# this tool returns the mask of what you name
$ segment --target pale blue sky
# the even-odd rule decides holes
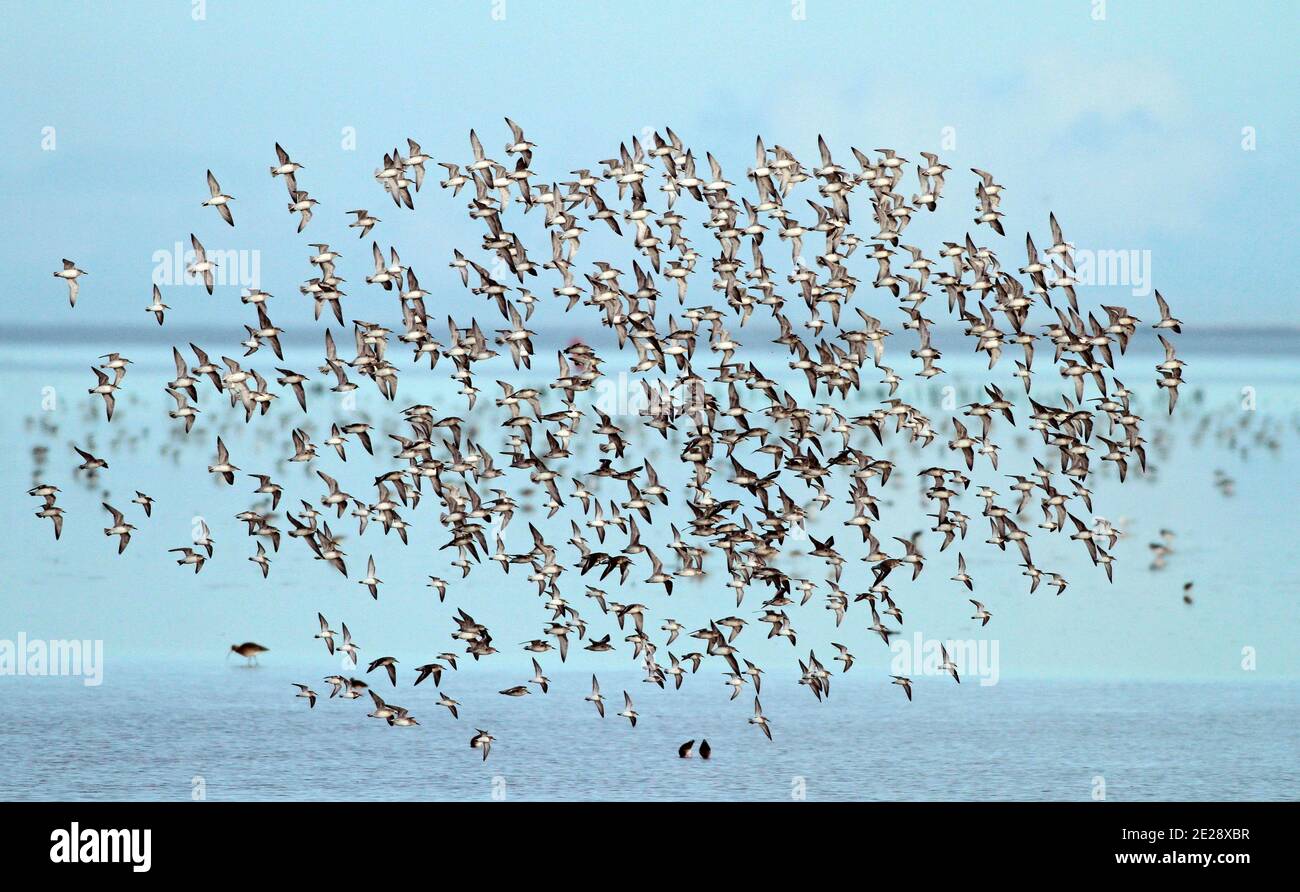
[[[91,271],[101,297],[86,300],[75,319],[85,324],[122,318],[125,291],[133,314],[153,254],[196,229],[233,247],[263,247],[264,262],[300,265],[283,205],[265,172],[277,139],[311,168],[302,180],[332,213],[363,205],[384,216],[383,198],[366,177],[382,153],[412,134],[438,158],[466,156],[465,133],[476,125],[491,149],[504,142],[503,113],[521,122],[557,170],[593,162],[642,129],[671,125],[693,146],[710,148],[733,167],[749,162],[754,134],[812,156],[819,131],[837,148],[895,146],[906,154],[939,146],[943,127],[955,127],[956,149],[941,152],[953,168],[986,167],[1008,187],[1007,212],[1040,229],[1050,206],[1080,247],[1150,249],[1156,279],[1186,320],[1218,323],[1295,322],[1297,72],[1294,38],[1300,7],[1290,2],[1108,2],[1099,22],[1092,2],[896,3],[807,0],[804,21],[795,21],[788,0],[598,4],[506,0],[504,21],[493,20],[494,2],[352,4],[209,0],[201,22],[187,0],[161,2],[5,4],[4,115],[0,125],[0,189],[7,206],[0,256],[11,291],[0,317],[38,322],[61,295],[49,272],[67,255]],[[196,217],[204,169],[211,166],[237,198],[238,232],[228,238],[209,211]],[[400,218],[389,204],[389,239],[428,239],[429,218]],[[356,127],[357,151],[339,150],[343,127]],[[1242,128],[1255,127],[1257,149],[1242,150]],[[45,127],[55,127],[56,151],[41,149]],[[437,225],[465,227],[457,213]]]

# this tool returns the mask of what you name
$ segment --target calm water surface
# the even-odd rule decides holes
[[[1102,777],[1108,800],[1300,799],[1300,685],[1289,682],[1134,683],[1006,681],[991,687],[930,684],[911,705],[895,690],[836,675],[829,703],[819,704],[802,687],[764,687],[764,707],[776,729],[771,746],[744,722],[752,702],[743,696],[729,703],[699,675],[679,691],[660,691],[630,675],[607,674],[601,682],[614,707],[603,722],[582,698],[589,684],[586,675],[556,673],[550,693],[516,701],[492,693],[517,677],[447,673],[442,688],[470,704],[457,721],[436,705],[431,682],[393,696],[386,680],[375,683],[388,698],[409,708],[424,724],[404,730],[366,717],[371,700],[286,703],[290,682],[320,677],[310,669],[288,670],[267,657],[259,670],[239,664],[147,663],[112,670],[97,689],[70,678],[0,679],[5,718],[0,727],[0,799],[189,799],[200,779],[207,799],[484,800],[503,788],[508,800],[783,800],[802,788],[809,800],[1084,800]],[[711,761],[677,759],[676,746],[691,737],[708,739],[715,750]],[[476,727],[488,727],[498,739],[486,764],[467,744]],[[642,718],[635,730],[616,715],[624,686],[632,693]]]
[[[244,558],[253,550],[234,514],[250,505],[249,482],[220,488],[205,474],[217,422],[244,472],[270,470],[290,489],[281,511],[324,490],[307,470],[282,466],[297,407],[245,429],[204,392],[205,418],[190,439],[180,438],[162,413],[169,349],[137,347],[121,418],[108,427],[85,392],[90,362],[109,347],[87,344],[59,355],[4,345],[3,396],[22,411],[0,415],[0,429],[17,458],[0,466],[8,523],[1,561],[0,638],[102,639],[106,661],[103,685],[88,688],[75,678],[0,678],[0,799],[190,799],[198,787],[208,799],[486,799],[503,791],[507,799],[789,799],[794,791],[822,800],[1087,800],[1103,782],[1108,800],[1300,799],[1300,659],[1293,644],[1299,621],[1294,512],[1278,491],[1294,484],[1300,380],[1296,351],[1189,352],[1192,385],[1172,420],[1145,394],[1152,473],[1121,488],[1108,468],[1094,484],[1099,510],[1130,532],[1115,548],[1120,571],[1111,585],[1065,537],[1035,537],[1035,562],[1070,574],[1069,593],[1028,595],[1014,557],[985,546],[978,502],[963,506],[977,521],[962,550],[996,619],[985,631],[970,621],[964,591],[947,582],[956,549],[930,555],[940,567],[896,588],[911,633],[1000,644],[999,684],[918,677],[915,703],[888,684],[890,654],[868,633],[862,605],[837,629],[819,600],[791,613],[801,633],[797,652],[752,623],[739,644],[768,671],[761,698],[776,737],[770,744],[749,724],[752,690],[730,702],[718,661],[706,662],[679,692],[643,684],[617,626],[582,595],[584,580],[566,575],[563,590],[600,634],[612,631],[619,653],[542,657],[552,692],[513,700],[495,692],[528,679],[532,668],[514,643],[536,636],[546,615],[532,585],[484,566],[440,605],[423,585],[431,572],[453,579],[435,504],[416,511],[410,548],[372,528],[360,542],[350,518],[336,525],[349,535],[350,581],[328,571],[295,542],[281,547],[268,584]],[[341,668],[312,637],[317,609],[350,625],[368,659],[390,652],[401,660],[401,689],[375,673],[366,678],[423,723],[403,730],[365,717],[371,702],[322,699],[310,712],[289,683],[305,682],[327,695],[322,677]],[[411,689],[412,668],[450,646],[451,614],[460,604],[491,627],[503,654],[444,676],[442,689],[465,704],[459,722],[435,704],[433,683]],[[760,596],[740,607],[707,587],[682,583],[670,601],[635,584],[618,599],[651,604],[653,627],[670,614],[692,629],[732,612],[752,617]],[[126,506],[137,486],[159,499],[155,512],[120,558],[102,535],[102,497]],[[812,649],[830,666],[831,641],[849,642],[859,661],[821,705],[799,684],[796,660]],[[171,563],[165,549],[187,543],[194,516],[209,517],[219,554],[198,578]],[[61,484],[70,518],[59,544],[22,493],[36,476]],[[352,446],[346,466],[325,449],[318,464],[358,494],[386,464]],[[906,486],[889,497],[881,540],[929,524]],[[112,470],[93,485],[75,480],[69,442],[88,439],[113,460]],[[671,451],[646,437],[633,444],[680,494],[682,479]],[[252,638],[273,648],[255,671],[222,656],[231,642]],[[1166,527],[1178,534],[1168,570],[1151,572],[1147,545]],[[423,400],[453,408],[454,400],[424,377],[405,390],[396,407]],[[376,603],[354,581],[372,551],[386,584]],[[603,722],[584,700],[594,670],[612,707]],[[686,738],[709,739],[715,758],[679,760],[674,751]],[[477,726],[498,737],[486,764],[467,744]],[[643,718],[635,730],[616,715],[627,688]],[[518,517],[506,534],[509,551],[527,549],[527,521]],[[393,407],[365,396],[355,414],[392,415]],[[903,393],[942,419],[937,394]],[[62,398],[58,412],[41,412],[41,398],[51,386]],[[665,523],[641,530],[662,555]],[[843,582],[851,592],[867,587],[855,562]],[[1181,583],[1195,580],[1195,607],[1181,604]],[[1007,442],[1005,462],[1028,464],[1018,445]],[[570,533],[532,516],[558,542]],[[1234,479],[1231,496],[1216,484],[1216,470]],[[311,354],[287,358],[286,367],[311,367]],[[961,358],[953,357],[953,382],[962,386]],[[695,640],[678,640],[673,652],[694,650]],[[1242,671],[1247,648],[1259,671]],[[1258,408],[1241,410],[1247,387]],[[1128,364],[1150,368],[1151,353]]]

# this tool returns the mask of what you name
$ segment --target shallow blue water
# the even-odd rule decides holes
[[[360,540],[347,519],[350,580],[332,573],[296,542],[283,545],[266,583],[245,559],[254,550],[232,515],[252,504],[249,480],[224,488],[204,474],[217,424],[244,471],[271,470],[290,492],[280,511],[324,490],[310,471],[282,465],[297,407],[244,429],[206,392],[204,421],[187,440],[170,429],[156,380],[166,372],[167,347],[137,348],[120,420],[107,427],[85,392],[88,360],[107,350],[90,344],[51,360],[13,343],[5,346],[4,393],[17,412],[0,416],[0,427],[20,458],[0,466],[9,520],[0,595],[0,639],[92,639],[104,642],[104,684],[88,688],[77,678],[0,677],[0,799],[213,799],[612,799],[1088,799],[1103,784],[1107,799],[1300,799],[1300,658],[1292,642],[1300,622],[1292,508],[1277,492],[1293,480],[1300,387],[1294,352],[1190,352],[1195,381],[1172,419],[1144,392],[1152,472],[1121,487],[1110,468],[1093,483],[1098,513],[1124,527],[1113,585],[1065,537],[1035,536],[1035,561],[1072,579],[1066,595],[1028,594],[1015,557],[987,546],[977,500],[962,507],[976,518],[967,542],[927,556],[933,566],[915,583],[896,581],[907,634],[998,648],[987,687],[965,660],[962,686],[913,666],[916,702],[888,683],[896,658],[864,629],[870,618],[860,604],[838,629],[819,598],[791,612],[800,636],[797,651],[755,624],[759,592],[737,609],[718,572],[706,583],[680,582],[671,601],[633,580],[613,598],[650,604],[652,628],[671,615],[691,629],[734,612],[752,621],[738,644],[767,671],[761,699],[776,736],[771,744],[750,724],[753,690],[730,702],[719,660],[707,661],[679,692],[643,684],[615,622],[581,594],[586,579],[565,575],[563,589],[599,635],[611,631],[619,653],[541,657],[553,690],[515,700],[495,693],[533,674],[517,643],[536,636],[549,613],[521,575],[483,566],[439,604],[424,583],[431,572],[456,581],[432,503],[405,515],[414,524],[410,548],[372,527]],[[371,701],[321,700],[311,712],[289,684],[302,681],[327,694],[322,677],[341,668],[312,637],[317,609],[353,629],[365,660],[391,653],[402,662],[397,693],[377,673],[366,678],[423,724],[399,729],[365,717]],[[442,689],[465,704],[459,722],[437,706],[431,681],[411,690],[412,668],[450,647],[451,614],[460,605],[490,626],[503,653],[444,676]],[[137,486],[159,500],[124,556],[102,534],[101,497],[125,507]],[[838,672],[831,641],[847,642],[859,660],[821,705],[799,684],[796,660],[813,650]],[[59,544],[22,493],[36,476],[59,484],[70,516]],[[218,554],[199,577],[174,565],[165,549],[188,543],[194,516],[212,525]],[[325,449],[318,464],[360,495],[388,459],[370,459],[353,444],[346,465]],[[907,483],[888,497],[880,536],[907,535],[926,521]],[[971,621],[965,591],[946,581],[960,549],[995,620],[986,628]],[[69,443],[91,437],[114,466],[94,484],[75,479]],[[641,437],[629,455],[651,458],[676,494],[682,491],[677,459],[653,437]],[[272,648],[256,671],[223,656],[230,643],[252,638]],[[423,376],[398,399],[456,407],[444,386]],[[508,550],[526,550],[530,519],[561,541],[569,530],[520,515],[506,532]],[[1177,533],[1167,569],[1151,571],[1148,544],[1166,527]],[[385,584],[376,603],[354,581],[373,552]],[[1004,474],[1028,465],[1030,438],[1004,443]],[[583,699],[594,670],[612,707],[603,722]],[[690,737],[710,740],[713,760],[678,760],[676,746]],[[498,737],[487,764],[467,744],[477,726]],[[359,408],[333,417],[381,416],[393,408],[363,393]],[[616,716],[626,687],[642,717],[635,730]],[[943,419],[937,395],[910,389],[903,394]],[[829,530],[856,550],[837,503]],[[850,592],[864,589],[862,564],[852,563],[843,583]],[[641,529],[663,556],[666,524]],[[961,388],[969,365],[954,357],[951,381]],[[57,410],[40,409],[47,387],[59,395]],[[1194,606],[1180,601],[1184,581],[1194,581]],[[803,573],[820,580],[825,568],[805,560]],[[1218,471],[1235,481],[1230,494],[1214,482]],[[901,466],[919,458],[886,446]],[[680,655],[699,642],[681,639],[670,650]],[[977,467],[976,485],[998,476]],[[1241,408],[1247,386],[1259,405]]]
[[[613,707],[602,721],[583,699],[589,684],[586,674],[553,672],[551,692],[514,700],[493,692],[526,677],[462,670],[443,677],[443,690],[467,704],[457,721],[436,705],[430,682],[392,696],[386,679],[376,687],[419,717],[422,726],[398,729],[366,716],[371,700],[320,700],[314,710],[292,697],[291,681],[319,681],[324,654],[315,666],[291,671],[265,656],[260,670],[218,663],[146,663],[114,669],[96,689],[69,678],[0,679],[6,719],[0,727],[0,798],[186,800],[198,790],[208,799],[624,800],[628,799],[785,800],[803,794],[808,800],[1088,800],[1102,786],[1107,800],[1300,799],[1300,686],[1292,682],[1007,682],[985,688],[932,678],[909,704],[898,690],[871,684],[859,666],[833,681],[830,701],[820,704],[802,687],[767,685],[762,699],[775,731],[771,744],[745,723],[752,701],[745,695],[728,703],[721,682],[704,668],[679,691],[660,691],[630,675],[607,674],[601,684]],[[712,760],[678,759],[675,748],[687,739],[704,737],[714,747]],[[486,763],[467,744],[476,727],[488,728],[498,738]],[[626,686],[642,716],[635,729],[616,715]]]

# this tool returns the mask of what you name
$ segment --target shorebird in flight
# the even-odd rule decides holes
[[[334,654],[336,645],[335,644],[334,637],[337,633],[329,629],[327,621],[323,614],[318,613],[320,631],[313,637],[324,640],[330,655]]]
[[[83,270],[79,269],[73,261],[66,259],[62,259],[62,269],[53,273],[55,277],[61,278],[67,282],[70,306],[75,307],[79,291],[78,277],[88,274]]]
[[[234,226],[233,218],[229,203],[234,200],[233,196],[222,193],[220,185],[209,169],[206,174],[207,184],[211,195],[201,205],[215,207],[221,216],[230,226]]]
[[[625,690],[624,693],[625,708],[617,714],[621,717],[624,717],[628,719],[632,727],[636,726],[639,713],[635,711],[630,695]]]
[[[748,723],[757,725],[771,741],[772,735],[770,724],[767,718],[763,715],[761,705],[758,697],[755,697],[753,714]]]
[[[131,533],[137,528],[126,522],[123,514],[105,501],[102,505],[110,514],[112,519],[109,527],[104,529],[104,535],[110,537],[115,535],[119,537],[118,554],[122,553],[126,548],[131,538]]]
[[[208,259],[205,248],[192,232],[190,238],[195,261],[186,268],[186,274],[195,277],[202,277],[206,291],[209,295],[213,295],[215,280],[214,271],[217,267],[216,263]]]
[[[486,761],[490,752],[492,742],[495,740],[495,737],[486,731],[480,729],[476,729],[476,734],[470,739],[470,747],[473,749],[480,749],[482,752],[482,760]]]
[[[591,693],[583,699],[594,704],[598,713],[601,718],[605,717],[604,699],[601,693],[598,681],[595,675],[593,675]]]
[[[146,312],[153,312],[160,327],[164,322],[164,314],[170,307],[162,302],[161,292],[157,284],[154,284],[152,288],[152,301],[146,308]]]

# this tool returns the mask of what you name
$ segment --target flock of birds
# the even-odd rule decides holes
[[[482,225],[486,266],[457,249],[448,260],[462,285],[502,319],[491,338],[477,318],[436,324],[452,296],[427,292],[396,250],[373,241],[366,284],[391,296],[395,324],[352,320],[349,358],[325,325],[323,362],[309,374],[286,367],[269,294],[254,288],[240,297],[254,315],[241,358],[172,346],[175,376],[164,388],[176,406],[167,413],[188,435],[200,412],[242,411],[248,425],[275,410],[320,419],[330,434],[314,440],[305,421],[295,424],[282,460],[314,468],[326,491],[273,524],[284,490],[273,467],[246,473],[218,433],[207,471],[225,486],[250,478],[261,503],[237,515],[257,549],[250,558],[265,579],[285,536],[347,578],[348,557],[331,525],[349,516],[362,536],[375,525],[408,543],[409,517],[431,494],[462,580],[483,563],[522,569],[546,619],[523,649],[533,655],[534,677],[499,693],[516,698],[551,689],[537,657],[555,651],[564,662],[573,643],[594,654],[616,652],[611,632],[596,636],[565,581],[578,577],[600,614],[612,616],[648,682],[677,689],[705,664],[722,668],[734,699],[753,687],[752,724],[770,739],[774,730],[760,703],[763,669],[740,651],[749,620],[729,614],[693,629],[638,602],[617,602],[601,585],[672,595],[675,582],[720,575],[739,605],[757,588],[767,636],[798,645],[792,610],[821,594],[838,627],[861,601],[871,614],[864,630],[887,646],[904,622],[895,589],[939,561],[923,531],[882,543],[874,533],[896,464],[874,448],[899,443],[937,455],[918,475],[939,554],[965,539],[974,519],[957,507],[964,494],[976,494],[992,546],[1015,556],[1032,593],[1043,583],[1062,594],[1066,576],[1035,561],[1035,538],[1064,535],[1111,579],[1118,530],[1092,513],[1090,482],[1099,466],[1113,464],[1121,481],[1147,461],[1142,422],[1114,368],[1143,323],[1125,306],[1080,307],[1072,250],[1053,214],[1042,251],[1028,233],[1019,278],[969,232],[930,251],[908,244],[907,227],[945,198],[950,168],[930,152],[915,166],[892,150],[851,151],[857,169],[839,164],[822,138],[811,164],[759,139],[740,188],[707,153],[707,172],[673,131],[621,145],[616,155],[553,183],[531,171],[536,145],[510,120],[503,161],[491,159],[473,130],[468,161],[444,163],[443,191],[469,191],[468,217]],[[875,314],[892,299],[920,379],[944,375],[925,305],[939,293],[992,376],[1006,350],[1016,357],[1004,383],[991,379],[957,417],[933,418],[897,395],[905,379],[885,362],[900,339]],[[609,333],[616,352],[632,347],[627,371],[645,399],[616,418],[593,401],[609,357],[582,340],[559,349],[543,386],[520,381],[540,358],[528,322],[546,301],[567,313],[580,305]],[[445,361],[465,415],[424,403],[408,406],[396,431],[329,416],[334,406],[309,405],[307,383],[319,372],[337,395],[371,384],[388,401],[425,362],[430,371]],[[400,211],[413,208],[431,158],[411,139],[407,151],[386,153],[374,178]],[[299,290],[346,331],[340,251],[321,241],[311,245],[314,273]],[[1154,371],[1172,414],[1185,368],[1169,338],[1182,326],[1156,291],[1153,323],[1166,354]],[[327,676],[331,698],[371,698],[373,717],[397,728],[420,724],[407,708],[391,704],[359,677]],[[1041,439],[1046,457],[998,484],[999,434],[1011,431]],[[638,435],[658,436],[677,452],[687,480],[675,494],[648,459],[625,455]],[[336,457],[342,467],[354,442],[389,468],[355,494],[319,465]],[[319,204],[297,182],[304,169],[278,144],[270,175],[283,181],[301,233]],[[974,231],[1003,235],[1003,185],[976,169]],[[763,368],[773,352],[746,350],[736,335],[756,313],[771,318],[789,386]],[[89,393],[102,398],[110,422],[132,361],[115,351],[100,358]],[[504,533],[516,511],[566,515],[572,536],[561,543],[530,522],[522,550],[508,550]],[[498,652],[492,632],[460,606],[449,635],[475,662]],[[584,259],[584,217],[632,250],[631,276],[609,259]],[[450,649],[416,668],[415,686],[432,677],[440,705],[455,719],[462,704],[441,692],[442,677],[463,656]],[[192,542],[170,550],[197,574],[215,554],[211,531],[201,521]],[[319,613],[315,639],[359,666],[361,645]],[[509,221],[516,206],[545,227],[550,252],[534,256]],[[493,378],[497,443],[485,444],[482,424],[467,420],[482,396],[485,374]],[[833,672],[810,652],[797,679],[820,701],[829,695]],[[840,497],[851,509],[845,542],[810,535]],[[41,482],[30,491],[60,538],[64,519],[56,485]],[[216,264],[195,235],[189,272],[212,294]],[[233,227],[232,197],[209,170],[207,206]],[[104,502],[120,554],[136,529],[126,513]],[[945,573],[970,596],[977,588],[960,549]],[[848,263],[856,253],[875,266],[869,302]],[[790,272],[783,277],[766,263],[773,236],[791,252]],[[84,270],[66,259],[58,272],[75,307]],[[375,600],[384,584],[372,554],[358,583]],[[78,445],[81,472],[109,472],[109,461]],[[713,241],[707,253],[688,238],[688,208]],[[849,397],[878,388],[883,395],[867,412],[852,414]],[[363,239],[382,221],[363,208],[348,225]],[[398,686],[398,660],[385,654],[367,662]],[[850,559],[866,563],[871,579],[842,588]],[[268,348],[280,364],[266,377],[247,358]],[[169,309],[156,285],[146,310],[163,326]],[[604,718],[607,700],[594,673],[586,700]],[[1065,391],[1043,395],[1044,353]],[[470,743],[486,760],[495,736],[478,728]],[[635,727],[639,715],[626,689],[618,715]],[[136,491],[137,523],[149,519],[154,499]],[[985,627],[994,614],[973,596],[971,620]],[[517,374],[483,372],[505,351]],[[797,572],[798,559],[825,566],[820,581]],[[841,673],[856,663],[848,645],[835,643]],[[231,649],[252,661],[266,648],[248,641]],[[432,575],[428,584],[443,602],[454,584]],[[944,649],[940,669],[959,684],[959,668]],[[545,274],[556,277],[549,296],[529,289]],[[298,695],[314,708],[318,693],[300,683]],[[680,635],[697,643],[689,653],[673,652]],[[1028,409],[1003,390],[1018,381]],[[910,701],[913,679],[891,677]],[[822,248],[808,264],[803,256],[816,239]],[[576,465],[594,447],[596,467]],[[411,351],[404,369],[393,348]]]

